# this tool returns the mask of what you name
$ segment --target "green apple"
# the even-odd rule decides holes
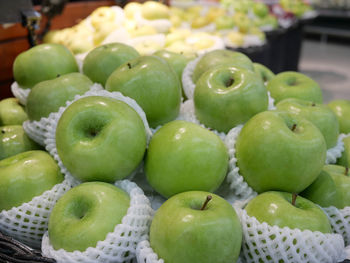
[[[96,247],[97,242],[105,239],[107,234],[114,231],[115,227],[122,222],[123,217],[125,216],[130,205],[130,198],[127,193],[115,186],[107,183],[99,182],[88,182],[71,189],[60,198],[53,209],[49,219],[48,230],[50,242],[55,250],[63,249],[69,252],[78,251],[84,251],[89,247]]]
[[[221,139],[212,132],[196,124],[184,121],[174,121],[164,125],[155,133],[150,142],[145,162],[145,171],[147,179],[151,186],[159,193],[165,197],[169,197],[178,193],[193,190],[209,191],[211,192],[216,190],[224,180],[228,167],[228,153],[226,148]]]
[[[253,21],[246,15],[242,13],[236,13],[234,16],[234,20],[235,24],[238,28],[240,32],[245,34],[249,32],[250,28],[254,25]]]
[[[35,196],[39,196],[44,192],[51,189],[55,185],[62,182],[64,178],[60,171],[60,170],[54,159],[47,153],[43,151],[28,151],[13,156],[0,161],[0,211],[4,210],[8,210],[13,207],[17,207],[23,203],[31,201]]]
[[[14,78],[22,88],[30,88],[42,81],[56,78],[58,75],[62,75],[73,72],[78,72],[79,70],[75,59],[71,52],[64,46],[59,44],[40,44],[18,55],[15,60],[13,66],[13,70]]]
[[[245,208],[248,215],[257,219],[260,223],[265,222],[272,226],[277,226],[281,228],[288,227],[291,229],[295,229],[317,231],[324,233],[332,233],[331,225],[326,214],[314,203],[302,197],[297,197],[293,205],[292,194],[284,192],[278,192],[272,191],[263,193],[252,199]]]
[[[7,158],[11,156],[16,155],[22,152],[33,150],[38,150],[43,148],[35,142],[30,139],[26,134],[22,126],[20,125],[10,125],[8,126],[4,126],[0,127],[0,160]]]
[[[8,98],[0,101],[0,126],[9,125],[21,125],[24,121],[28,119],[27,113],[25,111],[24,107],[20,104],[18,99],[16,98]]]
[[[113,182],[126,177],[136,168],[142,160],[146,147],[146,136],[144,124],[136,111],[124,102],[110,98],[97,96],[90,96],[78,100],[71,104],[63,113],[57,125],[56,134],[56,145],[58,154],[64,165],[73,176],[82,181],[98,181]]]
[[[165,50],[160,50],[156,52],[155,51],[154,55],[162,58],[166,60],[173,68],[181,81],[182,78],[182,73],[188,62],[188,58],[187,58],[182,54],[177,53]]]
[[[267,84],[271,79],[275,77],[275,74],[269,69],[265,66],[259,63],[253,63],[254,68],[254,72],[258,74],[261,78],[263,81],[263,82]]]
[[[323,207],[328,207],[333,206],[339,209],[343,209],[345,207],[350,206],[350,175],[349,170],[342,166],[334,165],[325,165],[322,171],[315,181],[307,188],[300,195]]]
[[[142,16],[146,19],[152,20],[159,19],[165,19],[169,18],[170,12],[169,8],[165,5],[161,3],[154,1],[147,1],[142,5],[141,10]]]
[[[153,128],[175,119],[178,116],[181,102],[181,83],[176,73],[166,60],[156,56],[143,56],[130,61],[122,65],[110,75],[106,83],[106,89],[109,91],[119,91],[124,95],[133,98],[142,108],[145,112],[148,121]]]
[[[215,20],[216,30],[231,29],[235,26],[234,20],[232,16],[230,16],[224,15],[219,17]]]
[[[228,263],[236,262],[240,253],[242,238],[242,228],[238,217],[233,208],[227,201],[220,197],[210,193],[198,191],[191,191],[178,194],[166,201],[157,211],[152,222],[150,230],[150,243],[152,248],[164,262],[179,263],[211,263],[215,262]]]
[[[196,83],[200,76],[205,72],[211,68],[218,65],[224,65],[235,66],[243,68],[250,70],[254,70],[252,61],[248,57],[242,53],[228,50],[215,50],[205,54],[198,62],[194,70],[192,77],[193,82]]]
[[[132,47],[121,43],[111,43],[104,45],[100,46],[94,49],[88,54],[84,60],[83,65],[83,72],[94,82],[101,83],[104,87],[108,78],[113,72],[116,69],[121,65],[128,61],[139,57],[139,53]]]
[[[337,116],[339,122],[340,128],[340,133],[346,133],[344,134],[350,133],[350,100],[333,100],[335,101],[331,101],[328,105],[334,112]]]
[[[195,114],[198,120],[203,124],[218,131],[227,133],[232,128],[247,121],[253,116],[258,113],[267,110],[268,106],[268,94],[263,82],[254,72],[241,68],[230,66],[217,66],[207,70],[198,80],[194,92],[194,96]]]
[[[268,82],[267,88],[270,92],[276,103],[284,99],[289,98],[296,98],[311,101],[317,103],[323,103],[322,92],[317,82],[316,82],[307,76],[301,73],[295,72],[289,71],[291,72],[283,72],[278,74],[272,79]]]
[[[260,193],[266,191],[273,190],[299,193],[310,185],[317,177],[320,173],[324,165],[326,157],[326,145],[325,140],[321,132],[309,121],[296,115],[285,112],[277,111],[266,111],[256,115],[247,122],[243,127],[237,139],[236,146],[236,155],[239,171],[249,185],[256,191]]]
[[[350,167],[350,136],[346,136],[348,137],[343,138],[344,147],[344,151],[343,151],[341,156],[337,161],[337,163],[341,165],[346,167]]]
[[[339,124],[336,116],[330,108],[326,105],[321,104],[317,104],[312,102],[299,99],[289,98],[290,99],[285,99],[279,102],[276,106],[277,110],[286,111],[298,115],[310,121],[320,130],[324,137],[327,145],[327,150],[335,146],[336,146],[339,134]]]
[[[253,6],[253,12],[256,16],[261,17],[266,17],[269,13],[269,9],[267,5],[262,2],[255,2]]]
[[[51,80],[43,81],[35,85],[31,90],[28,96],[27,101],[27,109],[28,116],[31,121],[37,121],[44,117],[48,117],[50,113],[58,111],[60,107],[65,106],[66,102],[74,99],[75,95],[81,95],[88,91],[92,87],[93,83],[89,78],[84,75],[80,73],[69,73]]]

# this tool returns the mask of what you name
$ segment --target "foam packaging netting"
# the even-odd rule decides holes
[[[200,55],[200,56],[196,58],[188,63],[187,64],[183,71],[182,78],[182,84],[184,92],[186,96],[189,100],[193,99],[194,95],[194,92],[196,85],[193,81],[192,78],[193,73],[196,66],[203,56],[204,55]],[[268,93],[269,100],[268,103],[268,110],[272,110],[275,109],[274,103],[274,99],[271,96],[269,91]]]
[[[334,147],[327,150],[326,161],[325,159],[325,164],[335,164],[338,158],[340,158],[344,150],[344,146],[343,139],[346,137],[350,136],[350,134],[344,135],[346,134],[340,134],[338,137],[337,143]]]
[[[108,233],[105,240],[101,241],[98,241],[96,247],[90,247],[82,252],[80,251],[68,252],[63,249],[56,250],[51,246],[47,231],[45,234],[42,241],[42,252],[44,256],[56,259],[58,263],[97,263],[101,262],[106,263],[115,263],[132,262],[136,253],[136,246],[142,239],[142,238],[149,230],[154,211],[150,206],[150,202],[141,189],[135,183],[128,180],[123,180],[115,183],[116,186],[126,191],[130,196],[130,206],[128,209],[127,214],[123,217],[122,222],[115,227],[113,232]]]
[[[325,211],[329,218],[332,228],[335,234],[336,233],[342,235],[345,243],[345,245],[350,246],[350,207],[346,207],[342,209],[339,209],[335,207],[331,206],[332,207],[323,208],[324,212]],[[350,255],[349,258],[350,260]]]
[[[243,125],[240,125],[230,130],[225,139],[225,144],[228,149],[229,157],[229,166],[227,175],[226,180],[233,194],[237,200],[243,200],[251,198],[258,194],[251,188],[240,174],[239,169],[237,165],[237,159],[235,155],[236,151],[235,146],[238,136],[242,129]]]
[[[44,141],[46,137],[45,136],[48,126],[52,121],[53,117],[56,116],[56,113],[52,113],[47,117],[42,118],[38,121],[26,121],[23,123],[23,127],[27,135],[33,140],[43,146],[46,145]],[[104,89],[103,88],[100,84],[93,84],[87,94],[97,92]],[[70,104],[72,102],[66,102],[66,105]],[[61,110],[66,107],[62,107],[58,110]],[[77,98],[81,96],[79,96],[74,97]]]
[[[42,238],[48,227],[48,220],[51,212],[58,199],[66,192],[78,183],[70,176],[66,175],[63,182],[54,186],[51,190],[48,190],[39,196],[34,197],[32,200],[17,207],[14,207],[9,210],[4,210],[0,212],[0,231],[34,248],[40,248]]]
[[[126,103],[131,107],[138,113],[144,124],[147,138],[147,143],[151,140],[152,132],[148,124],[145,113],[142,109],[136,102],[136,101],[128,97],[126,97],[119,92],[109,92],[105,90],[101,90],[99,89],[92,89],[83,95],[78,95],[71,101],[67,102],[66,106],[60,108],[58,112],[50,114],[43,124],[46,128],[46,129],[43,135],[46,149],[54,158],[58,163],[61,169],[61,172],[65,174],[70,174],[66,167],[63,164],[58,154],[56,146],[56,128],[59,120],[66,108],[76,101],[82,98],[93,96],[98,96],[107,97],[122,101]],[[130,179],[142,169],[142,161],[139,166],[130,174],[128,178]]]
[[[237,214],[240,218],[243,231],[243,238],[241,255],[242,261],[247,263],[260,262],[268,263],[289,262],[297,263],[301,262],[316,263],[322,263],[341,262],[346,258],[346,254],[344,246],[344,241],[341,235],[337,234],[324,234],[320,232],[314,232],[307,230],[302,231],[298,229],[291,229],[287,227],[281,228],[277,226],[270,226],[265,222],[261,223],[254,217],[250,217],[245,210],[235,206]]]
[[[31,89],[24,89],[19,86],[17,82],[13,82],[11,86],[11,91],[14,96],[18,99],[21,104],[25,106],[27,101],[27,98],[29,94]]]

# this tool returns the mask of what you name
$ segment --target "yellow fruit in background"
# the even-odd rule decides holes
[[[147,26],[137,27],[135,29],[128,31],[131,36],[134,37],[142,36],[151,35],[157,34],[157,30],[153,27],[148,25],[145,25]]]
[[[99,45],[111,32],[115,31],[118,27],[119,26],[113,23],[103,23],[105,24],[100,24],[93,36],[93,41],[95,45]]]
[[[180,16],[178,17],[183,18],[185,13],[185,11],[183,9],[176,7],[171,6],[169,9],[170,9],[170,15]]]
[[[213,22],[218,18],[222,16],[226,15],[226,10],[222,8],[218,7],[210,7],[208,12],[206,16],[207,16],[208,20],[211,20],[209,21]]]
[[[244,43],[244,36],[243,34],[239,32],[232,31],[227,34],[227,39],[233,44],[237,46],[242,46]]]
[[[58,35],[60,34],[60,30],[52,30],[45,34],[45,35],[43,39],[43,42],[46,43],[58,43],[57,37],[58,38],[59,36]]]
[[[191,26],[191,27],[197,29],[197,28],[201,28],[205,26],[206,26],[212,22],[206,17],[201,16],[196,18],[192,21]]]
[[[235,23],[235,24],[238,28],[241,33],[245,33],[246,35],[250,29],[250,28],[254,26],[254,24],[252,20],[246,15],[243,13],[239,13],[239,12],[235,14],[233,18]]]
[[[215,41],[212,39],[211,35],[204,32],[199,32],[201,33],[192,34],[192,36],[191,36],[186,39],[186,43],[190,45],[196,50],[200,50],[207,49],[211,47],[215,44]]]
[[[171,15],[170,18],[170,20],[172,24],[172,26],[176,27],[180,27],[182,23],[182,21],[183,21],[181,17],[177,15]]]
[[[194,59],[196,56],[196,52],[193,47],[189,45],[183,41],[177,41],[173,43],[170,46],[166,47],[166,50],[177,53],[182,54],[186,57],[190,59]]]
[[[127,31],[131,31],[135,30],[138,26],[137,27],[137,22],[133,20],[127,20],[129,19],[125,20],[123,25],[124,27]]]
[[[91,36],[87,38],[82,38],[76,37],[75,39],[71,39],[69,43],[68,44],[69,49],[73,52],[71,53],[78,54],[85,53],[91,50],[95,47],[93,41],[92,36]]]
[[[124,15],[125,13],[126,18],[131,19],[132,19],[134,18],[134,14],[140,11],[141,11],[142,4],[135,2],[131,2],[126,5],[125,4],[124,11]]]
[[[102,24],[107,23],[113,23],[115,20],[115,11],[109,7],[100,7],[95,10],[92,13],[90,17],[91,17],[91,23],[93,27],[97,28],[101,26]]]
[[[158,2],[152,1],[148,1],[144,3],[141,8],[142,16],[146,19],[152,20],[159,19],[165,19],[169,18],[170,12],[169,8],[165,5]]]
[[[191,31],[187,29],[177,29],[175,30],[174,30],[170,33],[166,35],[166,44],[164,45],[168,46],[177,41],[181,40],[185,40],[186,38],[187,37],[191,35]]]

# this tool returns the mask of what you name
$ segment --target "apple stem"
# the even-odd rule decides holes
[[[60,74],[57,74],[56,77],[57,78],[61,76]]]
[[[1,130],[1,133],[4,134],[5,134],[5,130]]]
[[[129,63],[127,63],[128,68],[131,69],[131,64]]]
[[[349,167],[345,167],[345,175],[347,176],[349,172]]]
[[[315,106],[317,105],[314,103],[312,103],[313,108]]]
[[[234,82],[234,80],[235,79],[231,78],[226,82],[225,86],[226,84],[226,87],[230,87]]]
[[[290,129],[293,131],[295,131],[297,126],[297,124],[293,124],[292,128]]]
[[[204,210],[209,202],[211,199],[212,201],[212,196],[210,195],[209,194],[206,198],[206,199],[202,206],[200,210]]]
[[[293,193],[292,196],[292,205],[295,206],[296,201],[298,194],[297,193]]]

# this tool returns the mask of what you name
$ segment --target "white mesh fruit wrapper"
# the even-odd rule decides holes
[[[122,101],[126,103],[131,107],[138,113],[144,124],[147,138],[147,144],[150,141],[152,134],[151,130],[148,124],[145,113],[142,109],[136,102],[136,101],[128,97],[126,97],[119,92],[107,92],[109,91],[99,89],[97,84],[97,89],[92,89],[83,95],[77,95],[73,101],[67,102],[65,107],[61,107],[58,112],[50,114],[46,121],[45,125],[46,129],[44,133],[44,142],[46,146],[46,149],[54,158],[57,161],[62,173],[66,174],[70,174],[66,167],[63,164],[61,159],[58,154],[56,146],[56,128],[59,120],[64,112],[71,104],[80,99],[91,96],[99,96],[111,98]],[[143,168],[143,164],[141,161],[140,165],[127,177],[130,179]]]
[[[195,115],[194,103],[193,100],[188,100],[181,104],[180,109],[180,113],[177,119],[182,120],[183,120],[197,124],[213,132],[217,135],[223,140],[225,139],[226,135],[224,132],[220,132],[216,130],[209,128],[199,122]]]
[[[31,89],[24,89],[19,86],[17,82],[14,82],[11,86],[11,91],[14,96],[18,99],[21,104],[25,106],[26,104],[27,98],[29,94]]]
[[[45,146],[45,135],[47,131],[47,128],[53,117],[50,117],[56,113],[52,113],[47,117],[42,118],[38,121],[30,121],[28,120],[23,123],[23,127],[27,135],[33,140],[39,144],[43,146]],[[90,92],[96,92],[100,90],[103,90],[103,87],[99,84],[93,84],[90,89]],[[59,110],[63,108],[65,107],[61,107]],[[69,103],[70,102],[66,102],[66,104]]]
[[[75,55],[75,57],[76,61],[79,68],[79,72],[83,74],[83,63],[85,58],[88,54],[90,52],[84,52],[86,53],[82,53]]]
[[[157,51],[163,49],[165,45],[165,41],[166,39],[164,34],[154,34],[156,35],[151,35],[143,36],[132,38],[127,39],[125,43],[135,48],[140,54],[144,56],[147,55],[151,55]]]
[[[327,150],[326,160],[325,163],[328,164],[335,164],[338,158],[340,158],[344,149],[344,144],[343,139],[349,136],[350,136],[350,132],[349,134],[340,134],[338,138],[338,140],[336,146],[332,148]]]
[[[338,234],[324,234],[320,232],[314,232],[307,230],[302,231],[298,229],[291,229],[287,227],[281,228],[277,226],[270,226],[265,222],[261,223],[254,217],[248,216],[245,210],[235,207],[237,213],[240,218],[243,232],[243,238],[241,256],[246,263],[261,262],[267,263],[290,262],[326,263],[335,262],[340,262],[346,258],[344,243],[342,236]]]
[[[239,168],[237,165],[237,159],[235,155],[236,151],[235,147],[236,141],[243,126],[244,125],[240,125],[230,130],[225,139],[225,144],[228,149],[229,157],[229,166],[228,173],[226,179],[229,184],[231,189],[237,200],[243,200],[251,198],[258,194],[253,190],[239,173]]]
[[[197,64],[202,57],[204,55],[202,55],[189,62],[184,69],[182,75],[182,84],[184,92],[186,96],[189,100],[194,98],[194,92],[196,85],[193,81],[192,78],[193,73]],[[277,108],[274,105],[274,100],[271,96],[270,92],[268,91],[267,90],[268,96],[268,110],[273,110]]]
[[[350,246],[350,208],[349,206],[342,209],[339,209],[335,207],[331,206],[332,207],[323,208],[323,209],[327,214],[329,218],[333,231],[338,234],[342,235],[345,243],[345,245]]]
[[[85,263],[96,263],[100,262],[107,263],[116,263],[131,262],[134,257],[135,257],[137,244],[141,241],[143,236],[148,232],[154,212],[150,205],[149,201],[141,189],[135,183],[128,180],[123,180],[115,183],[116,186],[126,191],[130,196],[130,206],[128,209],[127,214],[123,217],[122,222],[115,227],[113,232],[108,233],[105,240],[99,241],[95,247],[90,247],[82,252],[80,251],[68,252],[63,249],[56,250],[51,246],[47,231],[45,234],[42,241],[42,251],[44,256],[56,259],[58,263],[76,263],[80,262]]]
[[[42,237],[47,230],[49,216],[58,199],[67,191],[77,184],[75,180],[70,176],[66,175],[63,182],[54,186],[51,190],[48,190],[39,196],[34,197],[32,200],[17,207],[14,207],[9,210],[4,210],[0,212],[0,231],[30,246],[34,248],[40,248]]]

